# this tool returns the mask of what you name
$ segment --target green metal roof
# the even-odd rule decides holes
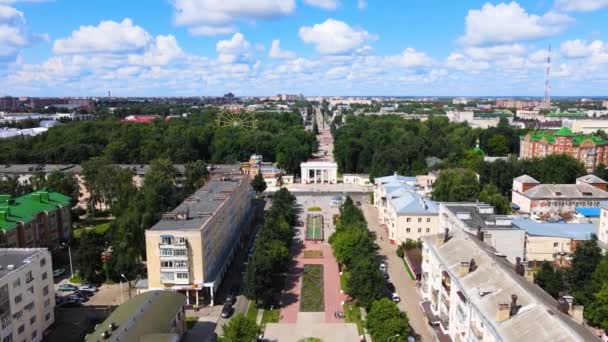
[[[85,341],[102,341],[101,335],[104,331],[109,330],[109,324],[114,323],[118,328],[113,331],[109,331],[110,334],[120,338],[121,341],[139,341],[148,337],[154,340],[160,336],[171,332],[173,319],[182,308],[186,301],[186,297],[178,292],[157,290],[142,293],[130,299],[115,309],[109,317],[101,323],[95,331],[86,337]]]
[[[554,132],[550,131],[538,131],[529,133],[531,141],[540,140],[544,138],[548,143],[554,143],[556,135],[557,136],[573,137],[573,145],[579,145],[585,141],[590,140],[596,144],[602,145],[604,144],[608,144],[608,140],[598,136],[592,135],[576,134],[566,127],[563,127],[559,130]]]
[[[8,195],[0,195],[0,229],[6,232],[11,230],[17,227],[18,222],[27,222],[33,220],[38,213],[45,212],[50,212],[56,210],[58,206],[65,206],[70,205],[70,198],[59,193],[40,190],[26,195],[14,198]]]
[[[555,111],[554,112],[550,112],[547,116],[552,117],[584,117],[588,116],[583,112],[577,111],[558,111],[560,112]]]

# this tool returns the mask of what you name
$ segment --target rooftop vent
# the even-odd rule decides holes
[[[14,265],[13,264],[9,264],[8,266],[7,264],[7,270],[13,270],[14,269]]]
[[[521,263],[521,258],[516,256],[515,271],[518,275],[523,276],[525,275],[525,268],[524,264]]]
[[[117,329],[119,327],[114,323],[116,322],[111,322],[108,327],[109,327],[110,330],[113,331]]]
[[[102,339],[106,340],[107,339],[110,337],[110,334],[107,330],[105,331],[101,334]]]
[[[462,220],[470,220],[471,218],[471,216],[469,212],[457,212],[456,214],[457,218],[461,219]]]

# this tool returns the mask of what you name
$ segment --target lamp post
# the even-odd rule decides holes
[[[388,338],[387,337],[387,342],[389,342],[391,339],[396,338],[400,336],[400,334],[395,334],[397,335],[392,336]]]
[[[74,276],[73,271],[73,265],[72,261],[71,250],[70,246],[66,243],[61,243],[61,245],[68,248],[69,261],[70,265],[70,278],[72,278]]]
[[[124,279],[129,285],[129,282],[125,275],[121,273],[120,275],[121,277],[120,282],[121,300],[121,305],[124,301],[123,291],[122,284],[122,279]],[[131,298],[130,291],[130,284],[129,287],[129,298]]]

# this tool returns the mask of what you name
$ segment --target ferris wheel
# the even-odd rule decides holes
[[[223,111],[218,114],[217,119],[217,123],[218,127],[228,127],[237,128],[245,130],[251,130],[256,129],[256,122],[255,113],[251,112],[241,111]]]

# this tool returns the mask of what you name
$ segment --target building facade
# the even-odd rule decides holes
[[[575,134],[568,127],[563,127],[555,132],[547,131],[543,131],[531,132],[520,138],[520,158],[524,159],[541,158],[549,155],[558,154],[566,154],[571,156],[583,164],[588,172],[592,172],[595,167],[600,164],[608,165],[608,140],[593,135]]]
[[[55,321],[54,311],[55,301],[51,256],[47,249],[0,249],[0,297],[0,341],[4,342],[21,341],[42,341],[45,332]]]
[[[520,212],[539,216],[555,214],[571,213],[575,212],[576,208],[585,207],[598,207],[602,201],[608,200],[608,194],[605,181],[593,175],[589,175],[577,178],[576,184],[542,184],[533,178],[527,175],[523,175],[513,179],[512,202]]]
[[[38,191],[26,195],[14,198],[9,195],[0,195],[0,228],[6,240],[5,247],[21,247],[25,248],[38,247],[56,247],[63,241],[69,240],[72,236],[71,205],[70,198],[59,193],[43,191]]]
[[[512,265],[472,234],[459,229],[450,229],[448,235],[442,234],[423,238],[421,276],[419,289],[422,299],[421,306],[433,328],[437,341],[482,341],[486,342],[511,341],[557,341],[562,342],[581,341],[592,341],[596,339],[592,332],[571,318],[564,312],[581,313],[581,308],[556,301],[539,287],[528,280],[532,272],[522,264]]]
[[[333,162],[325,161],[310,161],[301,163],[301,177],[302,183],[306,184],[313,183],[320,183],[337,184],[337,175],[338,167],[337,163]]]
[[[162,219],[145,233],[149,290],[171,290],[184,292],[188,304],[194,303],[198,305],[200,295],[206,296],[213,303],[214,294],[220,284],[236,250],[241,242],[246,230],[254,219],[254,213],[252,209],[252,200],[254,196],[248,177],[239,173],[211,179],[201,188],[172,211],[163,215]]]
[[[276,166],[274,163],[268,162],[263,162],[263,156],[261,155],[253,154],[248,162],[241,163],[241,173],[248,175],[252,179],[258,174],[262,174],[267,185],[273,187],[282,185],[283,179],[284,171]]]
[[[126,341],[152,341],[175,342],[179,341],[187,330],[186,319],[186,297],[182,294],[170,291],[148,291],[132,298],[122,304],[102,323],[98,325],[96,330],[85,337],[85,341],[107,341],[111,342]]]

